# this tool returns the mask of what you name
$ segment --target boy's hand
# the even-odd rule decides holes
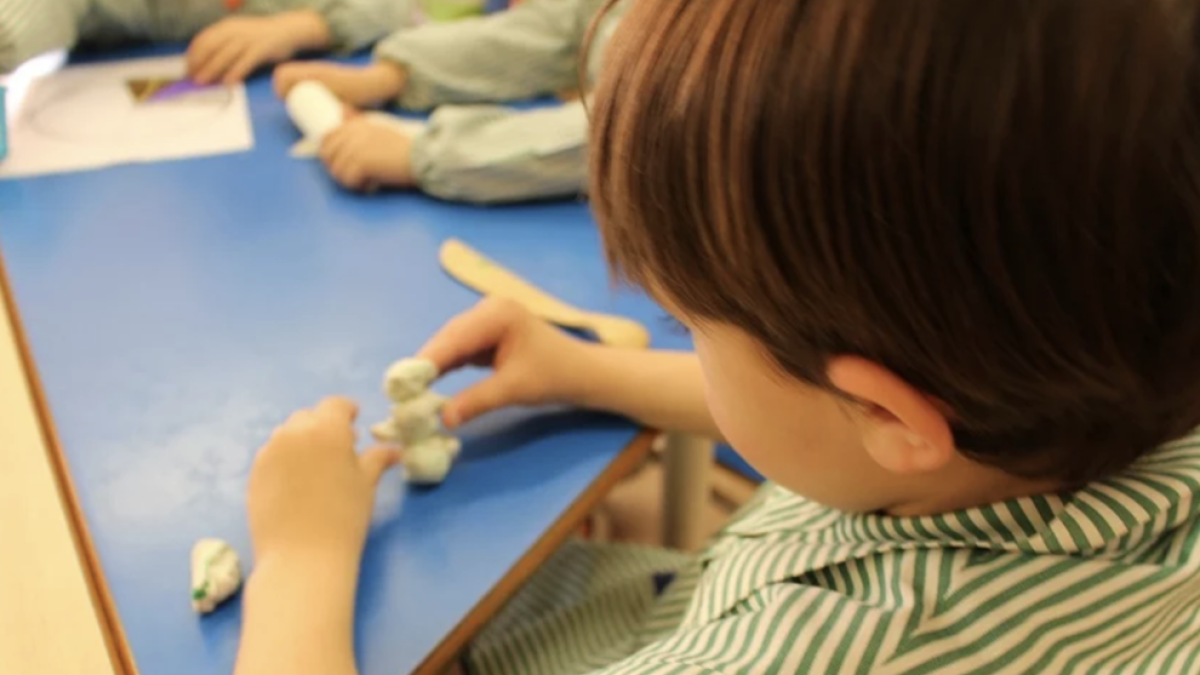
[[[318,155],[333,178],[346,189],[357,191],[368,191],[383,187],[410,187],[414,184],[411,161],[412,140],[401,131],[373,122],[360,115],[352,116],[336,130],[323,139]]]
[[[297,62],[284,64],[275,69],[274,88],[279,98],[285,98],[292,88],[301,81],[312,80],[322,83],[344,102],[360,108],[377,107],[400,95],[406,79],[406,72],[402,67],[383,61],[378,61],[364,67],[359,67],[323,62]]]
[[[494,371],[489,377],[454,397],[443,408],[443,422],[451,429],[489,411],[512,405],[535,405],[551,403],[577,403],[590,378],[589,353],[594,346],[574,338],[536,317],[515,301],[487,297],[473,308],[449,321],[420,351],[416,357],[432,360],[442,374],[469,365],[492,367]]]
[[[328,26],[322,16],[312,10],[299,10],[268,16],[233,16],[217,22],[200,33],[192,40],[187,53],[187,73],[195,82],[204,85],[220,82],[231,84],[243,81],[259,67],[289,59],[301,51],[327,48],[331,40]]]
[[[248,501],[249,520],[256,558],[260,561],[281,554],[286,557],[331,557],[342,560],[353,559],[360,554],[367,535],[376,484],[382,473],[401,459],[396,451],[378,448],[357,456],[352,425],[357,415],[357,406],[345,398],[327,398],[314,408],[298,411],[276,430],[258,454],[250,475]]]

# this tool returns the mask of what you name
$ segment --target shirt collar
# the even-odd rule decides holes
[[[725,530],[729,536],[750,537],[790,533],[813,544],[852,545],[874,544],[887,548],[971,548],[1030,553],[1106,555],[1117,556],[1158,540],[1162,534],[1195,517],[1200,507],[1200,432],[1147,455],[1118,476],[1091,484],[1072,494],[1023,497],[995,504],[933,516],[899,518],[874,514],[846,514],[814,503],[777,486],[772,487]]]

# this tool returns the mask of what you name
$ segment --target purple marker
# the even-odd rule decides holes
[[[160,101],[195,92],[211,89],[218,85],[200,85],[188,79],[184,79],[173,83],[160,89],[147,99],[149,101]]]

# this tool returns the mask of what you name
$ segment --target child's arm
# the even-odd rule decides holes
[[[603,0],[532,0],[517,8],[480,18],[425,25],[395,32],[376,47],[374,62],[366,66],[301,61],[281,65],[275,72],[275,91],[282,98],[300,81],[312,79],[323,83],[346,102],[357,107],[376,107],[393,101],[406,108],[424,110],[448,103],[496,102],[528,98],[575,88],[578,84],[579,50],[588,22]]]
[[[376,47],[375,58],[399,65],[407,71],[407,82],[397,98],[398,105],[409,109],[424,110],[444,104],[508,101],[550,94],[575,87],[578,83],[579,51],[590,20],[604,0],[531,0],[513,9],[485,17],[439,24],[430,24],[392,34]]]
[[[579,101],[551,108],[520,111],[496,106],[445,107],[435,111],[425,132],[413,137],[411,163],[414,184],[427,193],[442,199],[475,203],[501,203],[577,195],[585,191],[587,171],[587,113]]]
[[[325,19],[313,9],[299,9],[266,16],[233,16],[219,21],[200,32],[190,43],[187,54],[187,74],[201,85],[219,82],[230,84],[242,81],[260,67],[288,59],[300,52],[327,49],[331,43],[330,29]]]
[[[323,139],[318,155],[332,177],[341,185],[349,190],[370,192],[380,188],[405,188],[414,186],[411,161],[412,139],[405,131],[381,124],[355,112],[352,117]]]
[[[330,39],[326,48],[346,52],[356,51],[373,43],[393,29],[406,23],[409,18],[411,4],[404,0],[247,0],[246,9],[256,14],[271,15],[291,10],[306,9],[314,11],[322,16],[328,27]]]
[[[395,452],[378,448],[356,456],[353,423],[358,408],[346,399],[326,399],[313,409],[298,411],[277,429],[257,456],[251,473],[247,505],[257,567],[247,583],[242,640],[235,671],[237,675],[356,675],[352,640],[355,595],[359,566],[374,501],[374,488],[381,474],[400,459]]]
[[[586,177],[587,117],[581,103],[577,102],[558,107],[521,112],[499,107],[483,106],[440,108],[424,131],[410,137],[404,130],[380,124],[364,117],[350,120],[323,140],[320,156],[331,176],[342,186],[352,190],[369,190],[385,187],[417,187],[431,195],[446,200],[490,204],[574,195],[583,191]]]
[[[562,403],[624,415],[650,427],[718,438],[720,433],[705,404],[701,371],[695,354],[614,349],[578,340],[547,324],[511,301],[488,299],[448,323],[423,348],[418,356],[432,360],[443,373],[471,364],[494,368],[493,375],[453,397],[444,409],[444,421],[450,429],[487,412],[506,406]]]
[[[73,48],[78,40],[78,25],[82,18],[84,7],[78,0],[1,0],[0,5],[0,74],[11,72],[29,59],[51,51]]]
[[[288,559],[271,560],[257,566],[244,592],[244,617],[241,642],[235,675],[273,675],[277,673],[292,675],[358,675],[352,645],[354,604],[358,573],[358,560],[332,561],[309,559],[302,553]]]
[[[240,82],[260,67],[290,59],[302,52],[340,50],[350,52],[366,46],[402,22],[403,9],[407,3],[390,0],[246,0],[238,14],[226,17],[202,30],[193,39],[188,52],[188,74],[201,83],[220,81],[227,83]]]

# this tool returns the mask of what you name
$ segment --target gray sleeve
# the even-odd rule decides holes
[[[557,107],[522,111],[496,106],[442,107],[435,112],[424,132],[414,138],[412,156],[414,173],[422,190],[440,199],[485,204],[534,200],[577,195],[586,190],[587,164],[586,146],[588,119],[582,104],[577,102]]]
[[[0,0],[0,73],[7,73],[31,58],[52,51],[73,48],[78,40],[79,23],[82,18],[82,4],[75,0]]]
[[[386,34],[410,23],[413,16],[413,0],[256,0],[246,5],[254,14],[268,14],[297,9],[311,9],[321,14],[328,24],[333,40],[333,50],[347,52],[356,51],[374,43]]]
[[[515,8],[487,16],[445,23],[436,23],[394,33],[376,46],[375,57],[404,65],[408,72],[408,81],[397,103],[403,108],[423,110],[450,103],[455,104],[508,101],[533,97],[572,88],[577,84],[580,47],[589,22],[604,0],[529,0]]]

